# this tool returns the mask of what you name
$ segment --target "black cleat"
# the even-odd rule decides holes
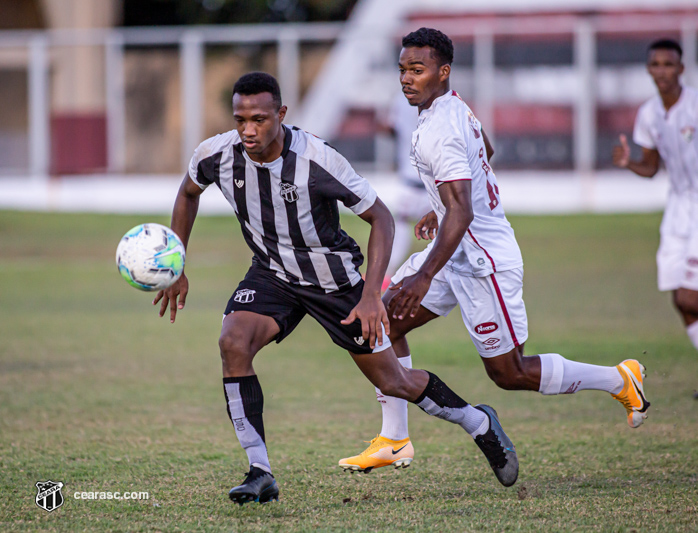
[[[489,462],[491,467],[500,483],[507,487],[512,486],[517,480],[519,467],[518,460],[514,445],[504,431],[498,419],[496,411],[491,407],[485,404],[475,405],[475,408],[480,410],[486,414],[490,421],[490,427],[486,433],[475,438],[475,441],[486,457]]]
[[[246,475],[245,481],[240,485],[233,488],[229,491],[229,496],[230,500],[241,505],[248,502],[266,503],[272,500],[278,501],[279,490],[273,475],[257,467],[250,466],[250,470]]]

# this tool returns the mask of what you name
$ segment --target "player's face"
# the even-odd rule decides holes
[[[430,106],[434,99],[442,95],[448,88],[448,78],[450,74],[450,64],[440,65],[434,56],[433,51],[430,47],[408,47],[401,50],[398,64],[403,94],[404,94],[411,106],[418,106],[420,111]]]
[[[679,77],[683,73],[684,67],[677,51],[665,49],[659,49],[651,51],[648,57],[647,68],[660,93],[661,94],[670,93],[679,87]]]
[[[233,97],[233,112],[237,130],[241,138],[245,150],[253,160],[260,162],[269,162],[279,156],[271,152],[280,151],[274,142],[281,133],[281,125],[286,113],[286,105],[278,108],[270,92],[264,92],[253,95],[243,95],[236,93]]]

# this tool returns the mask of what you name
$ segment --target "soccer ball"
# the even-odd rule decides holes
[[[180,239],[170,228],[154,223],[146,223],[134,227],[125,234],[118,245],[116,253],[116,263],[120,274],[129,284],[138,289],[145,291],[156,291],[166,289],[177,281],[183,272],[185,259],[185,249]]]

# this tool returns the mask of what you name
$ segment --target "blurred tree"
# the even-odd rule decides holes
[[[123,0],[124,26],[178,25],[199,24],[220,24],[274,22],[296,22],[346,20],[357,0],[182,0]]]

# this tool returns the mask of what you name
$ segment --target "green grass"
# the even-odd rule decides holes
[[[411,406],[410,430],[417,454],[412,467],[399,471],[382,469],[367,475],[347,475],[335,466],[338,458],[359,451],[380,428],[380,414],[371,385],[360,375],[347,354],[333,345],[318,325],[307,319],[286,342],[263,349],[255,365],[265,392],[265,422],[270,456],[281,490],[280,503],[236,507],[227,500],[227,490],[242,480],[247,464],[226,414],[217,345],[222,310],[251,258],[234,219],[201,217],[196,223],[187,259],[191,294],[175,325],[158,317],[149,295],[132,289],[118,277],[113,256],[118,239],[129,228],[145,220],[167,223],[167,218],[0,212],[0,531],[22,531],[698,531],[698,403],[690,397],[698,384],[698,361],[667,295],[656,291],[654,258],[660,215],[511,217],[526,263],[525,297],[531,330],[526,353],[558,352],[571,359],[611,366],[628,357],[640,358],[648,367],[647,392],[653,406],[648,421],[636,431],[626,427],[624,408],[605,393],[593,391],[548,398],[535,393],[501,391],[487,378],[456,312],[410,335],[415,366],[432,369],[469,401],[491,403],[518,447],[521,466],[519,482],[510,489],[499,486],[478,449],[458,427],[430,418]],[[49,515],[34,504],[36,481],[63,481],[66,504]],[[148,501],[80,501],[71,496],[76,491],[148,491]],[[356,218],[345,218],[345,228],[365,240],[367,227]]]

